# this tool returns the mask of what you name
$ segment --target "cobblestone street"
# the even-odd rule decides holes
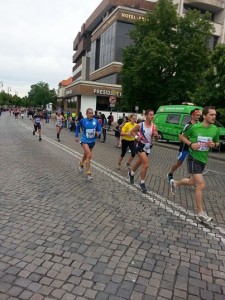
[[[39,143],[37,135],[32,135],[32,122],[27,118],[17,121],[4,112],[0,118],[0,157],[1,161],[0,178],[0,300],[26,299],[99,300],[151,300],[156,299],[225,300],[225,160],[211,158],[206,169],[206,189],[204,193],[204,205],[208,214],[213,217],[214,228],[208,228],[195,222],[194,188],[180,188],[175,196],[171,196],[166,177],[172,163],[176,160],[177,152],[170,148],[154,145],[150,158],[150,167],[146,183],[149,190],[148,194],[142,194],[138,188],[139,172],[135,178],[135,185],[131,186],[128,180],[125,165],[128,152],[124,160],[122,170],[117,171],[117,162],[121,150],[115,147],[116,142],[113,134],[108,134],[106,144],[97,142],[94,149],[92,168],[93,179],[90,183],[78,170],[79,161],[82,155],[82,147],[74,141],[74,134],[65,129],[61,132],[61,143],[57,142],[54,122],[43,125],[43,139]],[[175,173],[175,178],[181,178],[187,174],[185,165]]]

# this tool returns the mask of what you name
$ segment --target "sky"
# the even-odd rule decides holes
[[[72,57],[75,52],[73,50],[73,42],[77,34],[90,15],[101,2],[101,0],[0,0],[0,89],[13,95],[18,94],[19,98],[27,95],[31,85],[36,84],[41,81],[49,84],[50,89],[54,88],[57,89],[59,82],[72,76]]]

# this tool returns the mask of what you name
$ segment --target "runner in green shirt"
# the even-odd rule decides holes
[[[189,146],[188,166],[188,170],[189,174],[191,174],[190,178],[184,178],[179,181],[171,180],[170,182],[171,190],[172,194],[175,194],[177,187],[184,185],[187,186],[196,186],[195,194],[195,198],[197,210],[197,214],[196,219],[201,222],[208,223],[213,219],[203,211],[202,198],[203,191],[205,187],[205,182],[202,174],[204,170],[206,164],[208,160],[208,153],[211,148],[215,148],[219,146],[219,130],[214,124],[216,117],[216,109],[212,106],[208,106],[203,109],[202,114],[203,118],[203,122],[194,125],[184,132],[182,136],[180,137],[182,142],[183,142]]]

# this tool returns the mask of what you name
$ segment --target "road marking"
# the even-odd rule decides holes
[[[207,228],[203,225],[196,222],[192,219],[187,217],[194,217],[195,215],[194,213],[158,194],[148,190],[148,194],[144,194],[140,192],[142,197],[150,201],[154,204],[162,208],[168,212],[179,218],[184,221],[188,222],[191,225],[198,228],[205,233],[215,239],[220,241],[225,244],[225,228],[220,227],[213,223],[211,224],[216,227],[214,229],[218,230],[223,236],[217,233],[213,233],[212,228]],[[113,171],[92,160],[92,166],[97,170],[121,184],[125,186],[130,188],[131,190],[136,192],[140,188],[138,184],[131,185],[129,180]],[[80,159],[84,156],[82,154],[64,145],[59,143],[48,137],[42,134],[42,138],[50,143],[78,159]],[[22,123],[19,121],[21,125],[30,131],[32,128],[26,124]],[[170,206],[166,205],[169,204]]]

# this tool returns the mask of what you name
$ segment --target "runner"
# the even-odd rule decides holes
[[[63,125],[64,119],[62,114],[60,113],[62,112],[57,112],[56,115],[56,123],[55,121],[57,136],[58,142],[60,142],[60,133],[63,127]]]
[[[173,179],[170,180],[171,193],[174,195],[176,192],[177,187],[184,185],[187,186],[195,186],[195,199],[197,211],[196,219],[201,222],[208,223],[213,219],[210,217],[203,211],[203,191],[205,187],[205,182],[202,174],[204,170],[206,164],[208,160],[208,153],[211,148],[215,148],[219,146],[219,129],[214,124],[216,117],[216,109],[212,106],[208,106],[203,109],[202,114],[203,118],[203,122],[194,125],[185,131],[181,137],[182,141],[189,146],[188,167],[188,171],[191,176],[190,178],[184,178],[179,181],[176,181]]]
[[[145,185],[145,179],[149,165],[148,156],[150,152],[150,150],[152,146],[152,138],[156,139],[156,140],[160,138],[156,126],[153,124],[154,112],[151,108],[145,112],[145,121],[142,122],[136,125],[131,131],[138,143],[137,147],[138,159],[131,170],[128,173],[131,185],[132,184],[134,183],[134,175],[138,168],[142,165],[141,173],[141,177],[140,188],[143,193],[147,193],[147,189]]]
[[[176,170],[182,165],[189,152],[188,151],[188,145],[187,145],[181,141],[179,151],[179,155],[178,155],[176,163],[172,165],[170,172],[170,173],[167,174],[167,180],[169,183],[172,178],[173,180],[173,175]],[[179,135],[179,139],[185,130],[186,130],[191,126],[194,124],[198,123],[200,118],[201,114],[199,109],[194,109],[190,112],[190,116],[191,118],[189,122],[185,124],[183,129]]]
[[[33,122],[34,126],[33,135],[35,135],[35,133],[38,129],[39,139],[40,142],[42,140],[41,135],[41,123],[44,124],[43,122],[43,118],[42,111],[40,110],[38,110],[38,113],[33,116]]]
[[[96,140],[96,139],[101,133],[101,126],[97,119],[93,118],[93,111],[90,107],[86,111],[86,113],[87,117],[79,121],[76,127],[75,137],[75,141],[78,142],[78,135],[80,131],[80,128],[82,128],[82,134],[80,142],[84,152],[82,160],[81,159],[79,170],[83,171],[84,166],[84,162],[86,162],[86,171],[87,179],[90,180],[92,179],[90,168],[90,162],[92,154],[92,151],[94,147]]]
[[[128,147],[130,149],[131,153],[131,155],[128,160],[126,164],[126,167],[127,165],[129,171],[131,170],[130,168],[130,164],[134,158],[135,156],[136,149],[135,146],[135,137],[131,134],[131,130],[137,125],[136,122],[136,116],[135,114],[131,114],[129,117],[129,122],[125,123],[121,130],[120,134],[122,138],[122,152],[119,159],[118,164],[118,169],[122,168],[121,167],[121,163],[126,153]]]

